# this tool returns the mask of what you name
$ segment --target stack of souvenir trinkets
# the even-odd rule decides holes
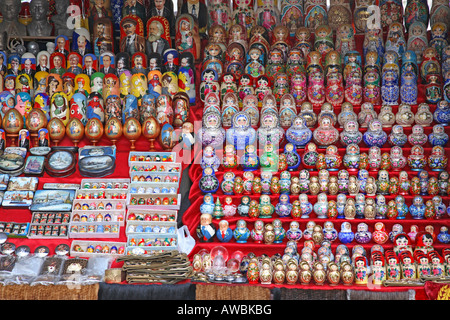
[[[194,186],[190,193],[191,207],[182,218],[198,239],[193,261],[194,271],[205,274],[210,281],[221,281],[227,273],[214,267],[210,252],[219,245],[229,251],[245,252],[237,262],[243,270],[233,270],[253,283],[270,284],[366,284],[371,274],[374,285],[389,280],[407,286],[431,273],[437,276],[450,276],[448,221],[450,217],[448,161],[446,151],[450,112],[448,91],[450,83],[448,28],[450,5],[435,2],[431,8],[417,1],[409,1],[404,9],[401,3],[382,3],[379,24],[369,26],[359,13],[368,8],[356,5],[353,12],[349,2],[331,3],[328,9],[325,3],[282,4],[255,3],[256,12],[236,6],[230,15],[246,12],[245,22],[217,23],[210,28],[203,64],[200,93],[203,104],[202,128],[195,133],[203,152],[195,165],[202,170],[189,170]],[[345,20],[340,26],[331,23],[333,14]],[[299,24],[293,23],[289,12],[297,12]],[[302,270],[309,281],[300,281]],[[423,15],[413,15],[416,6]],[[217,12],[225,12],[226,6],[221,5]],[[430,264],[420,268],[421,259]],[[426,38],[429,24],[431,39]],[[442,20],[437,11],[448,19]]]

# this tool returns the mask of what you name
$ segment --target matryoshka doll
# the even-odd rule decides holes
[[[253,171],[258,169],[259,167],[259,157],[255,146],[250,144],[245,147],[244,155],[243,160],[241,164],[243,168],[244,171]]]
[[[343,103],[344,99],[344,90],[343,81],[341,73],[337,72],[332,72],[327,75],[326,88],[325,93],[326,97],[326,101],[330,103],[335,107],[339,106]]]
[[[231,19],[232,24],[238,24],[244,27],[247,31],[247,35],[248,35],[253,26],[257,25],[255,13],[254,8],[255,4],[253,0],[237,0],[232,2],[233,4],[231,16],[232,20]]]
[[[366,144],[369,148],[373,146],[377,146],[381,149],[386,142],[387,140],[387,133],[382,129],[382,125],[380,121],[377,119],[374,120],[372,120],[369,124],[368,129],[363,135],[363,139]]]
[[[122,109],[122,103],[118,95],[110,95],[104,100],[105,110],[105,121],[107,121],[111,118],[117,118],[121,123],[123,118]],[[71,101],[71,117],[75,117],[79,118],[84,125],[85,125],[87,121],[86,110],[87,98],[84,107],[78,103],[76,107]],[[79,99],[82,99],[83,94],[79,93],[74,94],[72,99],[76,99],[74,102]],[[72,111],[72,108],[74,108],[74,111]],[[156,113],[154,115],[156,118]]]
[[[440,76],[436,74],[428,74],[426,77],[426,83],[425,90],[426,98],[426,102],[431,104],[435,104],[441,100],[442,98],[442,85],[441,83]]]
[[[403,25],[403,24],[398,22],[394,22],[389,25],[389,29],[385,43],[386,51],[395,51],[400,58],[406,50],[406,42],[404,34]]]
[[[301,158],[299,154],[297,153],[295,145],[291,143],[287,143],[284,148],[284,154],[286,155],[286,159],[289,171],[296,171],[299,166],[301,162]]]
[[[239,165],[238,157],[234,146],[230,144],[227,144],[224,149],[224,154],[222,160],[222,167],[226,170],[232,170],[238,167]]]
[[[378,171],[380,166],[381,160],[381,150],[378,146],[374,146],[369,148],[368,158],[369,162],[369,170],[372,171]]]
[[[308,128],[313,128],[316,126],[317,122],[317,116],[313,109],[313,108],[312,104],[308,101],[304,101],[306,102],[303,102],[300,108],[299,116],[301,116],[305,119],[305,123]]]
[[[247,195],[252,194],[253,186],[254,176],[253,172],[249,171],[245,171],[243,174],[243,189],[244,187],[243,194]]]
[[[422,56],[423,52],[428,46],[427,29],[425,24],[421,21],[416,21],[411,24],[406,26],[408,33],[407,50],[411,50],[416,54],[417,62],[419,66],[422,61]]]
[[[291,143],[297,148],[303,148],[306,144],[310,142],[313,134],[311,130],[306,126],[304,118],[301,116],[296,116],[292,121],[291,127],[287,129],[286,134],[286,139]]]
[[[290,87],[290,92],[294,98],[297,106],[299,106],[306,101],[307,97],[307,82],[306,73],[300,71],[291,76]]]
[[[257,97],[253,94],[250,94],[245,96],[242,102],[242,107],[240,112],[244,112],[248,114],[250,118],[250,123],[252,127],[257,127],[259,120],[260,113],[259,112],[258,105],[258,101]]]
[[[173,124],[174,114],[172,98],[168,95],[162,94],[156,98],[156,109],[157,119],[161,126],[162,125],[166,123]],[[124,115],[126,108],[126,103],[124,106]],[[135,108],[138,109],[137,102]],[[130,97],[130,95],[127,99],[127,101]],[[138,113],[137,109],[135,112]],[[126,120],[124,116],[124,121]]]
[[[267,62],[266,64],[265,73],[269,78],[269,80],[273,83],[275,80],[277,74],[280,73],[286,73],[286,66],[283,60],[283,53],[280,49],[276,48],[271,48],[268,54]]]
[[[358,171],[359,167],[360,153],[360,149],[358,145],[356,144],[348,144],[346,148],[346,152],[343,158],[343,163],[345,168],[350,172],[354,172]]]
[[[370,102],[366,102],[361,105],[361,109],[359,113],[358,114],[358,122],[361,128],[367,128],[372,120],[374,120],[378,118],[376,111],[374,109],[374,105]]]
[[[279,202],[275,205],[275,211],[279,217],[290,217],[292,209],[292,205],[290,202],[289,195],[287,194],[280,194],[279,198]]]
[[[402,170],[405,166],[407,162],[406,157],[403,156],[403,153],[402,148],[398,147],[399,146],[395,146],[391,148],[390,155],[391,161],[391,165],[394,171],[398,171]]]
[[[287,129],[291,126],[292,122],[297,115],[297,110],[295,100],[293,96],[289,93],[285,93],[280,99],[279,113],[280,125],[283,129]]]
[[[246,74],[244,74],[240,77],[239,81],[237,93],[240,102],[242,103],[246,95],[254,95],[253,79],[250,75]]]
[[[399,174],[399,194],[404,196],[405,195],[409,194],[411,183],[408,177],[408,173],[405,171],[401,171]]]
[[[259,76],[256,80],[254,93],[258,99],[259,101],[258,105],[262,105],[262,102],[267,95],[272,94],[272,90],[271,83],[269,77],[264,74],[264,75]]]
[[[219,189],[220,185],[218,178],[216,177],[214,169],[211,167],[206,167],[203,171],[202,176],[199,181],[199,185],[200,189],[203,193],[214,193]]]
[[[434,146],[431,151],[431,155],[428,158],[428,164],[432,171],[444,171],[447,166],[448,159],[445,155],[445,151],[443,147],[441,146]]]
[[[347,52],[345,55],[342,55],[343,59],[343,79],[345,83],[347,82],[349,77],[352,73],[356,72],[362,80],[363,72],[362,67],[363,67],[361,55],[358,51],[355,50]]]
[[[348,102],[346,102],[341,105],[341,109],[337,117],[337,121],[341,128],[344,128],[346,123],[349,121],[357,121],[357,115],[355,112],[352,104]]]
[[[261,0],[257,2],[257,6],[255,12],[255,16],[256,24],[265,28],[269,31],[269,34],[271,34],[277,24],[278,25],[280,22],[280,12],[276,2],[274,6],[274,3],[269,0]]]
[[[225,133],[226,135],[225,129],[222,129],[221,116],[218,112],[214,111],[209,111],[211,112],[204,113],[202,119],[202,127],[198,131],[196,135],[196,139],[200,142],[202,146],[211,145],[217,148],[222,146],[225,140]]]
[[[252,79],[253,84],[261,75],[265,74],[264,55],[264,54],[260,48],[256,47],[251,47],[253,48],[250,48],[247,54],[246,64],[244,69],[244,73],[249,75]]]
[[[399,95],[398,74],[392,70],[386,70],[383,74],[381,93],[382,101],[383,105],[397,105],[398,103]]]
[[[281,101],[281,97],[290,92],[288,76],[284,73],[277,73],[275,77],[273,91],[272,89],[273,94],[276,99],[276,100],[279,105]]]
[[[310,103],[312,103],[313,107],[318,107],[322,105],[326,100],[324,77],[323,73],[317,71],[310,74],[309,73],[308,83],[307,96]]]
[[[360,105],[363,101],[363,93],[362,78],[360,72],[355,71],[351,73],[350,73],[346,79],[345,78],[345,82],[344,95],[345,101],[350,103],[353,105]]]
[[[317,147],[315,143],[310,142],[311,143],[306,144],[305,151],[302,156],[302,163],[305,168],[306,169],[310,171],[314,170],[315,166],[318,156]]]
[[[324,24],[319,26],[315,28],[314,50],[318,51],[322,56],[323,60],[329,51],[334,50],[333,33],[333,29],[328,25]]]
[[[339,25],[336,31],[336,35],[335,50],[342,56],[340,57],[345,57],[346,54],[356,49],[356,44],[354,36],[354,30],[351,24],[344,23]]]
[[[335,145],[329,145],[326,149],[325,157],[327,169],[329,171],[338,171],[342,162],[342,158],[339,154],[338,149]]]
[[[292,47],[289,52],[286,64],[286,73],[290,79],[296,74],[301,72],[305,72],[304,63],[305,65],[305,60],[303,56],[303,53],[301,49],[297,47]]]
[[[213,0],[208,3],[208,24],[210,27],[210,33],[212,26],[219,25],[226,29],[227,31],[230,26],[231,22],[231,8],[228,2],[225,2],[221,0]]]
[[[51,96],[50,111],[50,117],[53,118],[59,118],[63,123],[66,126],[69,121],[70,115],[70,111],[69,102],[67,98],[67,96],[64,92],[60,91],[61,92],[56,92]]]
[[[417,275],[417,268],[414,262],[413,256],[412,255],[410,251],[403,251],[398,255],[400,259],[401,273],[401,278],[404,279],[416,279]]]
[[[428,75],[433,74],[439,77],[441,74],[441,65],[439,61],[440,57],[437,51],[434,47],[428,47],[423,51],[422,56],[422,61],[419,65],[421,79],[423,84],[427,82],[425,82],[426,80]]]
[[[237,84],[235,75],[231,73],[224,73],[222,76],[220,83],[220,93],[221,97],[226,97],[224,96],[228,93],[232,93],[237,94]]]
[[[319,127],[314,130],[313,135],[314,142],[320,146],[326,147],[335,143],[339,138],[339,133],[337,129],[332,125],[332,121],[330,117],[325,116],[320,119]]]
[[[363,136],[362,132],[359,131],[359,126],[357,121],[355,120],[349,120],[351,121],[346,121],[344,125],[344,129],[340,134],[340,141],[346,146],[353,144],[358,145],[362,140]]]
[[[386,243],[389,238],[389,237],[386,231],[384,223],[380,222],[376,222],[374,226],[374,232],[372,233],[372,237],[376,244],[382,244]]]
[[[431,25],[431,39],[429,43],[430,47],[431,47],[435,48],[438,54],[439,60],[442,60],[442,55],[444,48],[448,46],[448,41],[446,37],[448,30],[448,25],[444,22],[436,22],[432,24]],[[450,7],[446,6],[449,10],[448,11],[450,14]],[[450,17],[449,15],[447,16]]]
[[[377,53],[379,57],[383,57],[385,49],[385,45],[383,39],[383,34],[382,30],[377,27],[379,26],[372,26],[374,27],[369,28],[371,27],[366,28],[364,36],[363,47],[363,54],[366,58],[368,52],[373,51]]]
[[[185,13],[181,13],[176,19],[175,47],[179,53],[187,52],[191,52],[196,60],[200,59],[200,34],[199,25],[196,19],[192,15]]]
[[[363,89],[363,101],[372,103],[374,105],[380,105],[382,101],[381,98],[381,86],[380,75],[379,73],[374,71],[370,71],[365,74],[363,80],[364,80]]]

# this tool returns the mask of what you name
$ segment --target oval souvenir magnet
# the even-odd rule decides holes
[[[16,246],[15,244],[8,242],[4,242],[1,248],[1,253],[7,255],[13,254],[15,252]]]
[[[68,254],[70,250],[70,247],[66,244],[59,244],[55,249],[55,253],[58,255],[63,256]]]
[[[49,248],[46,246],[40,246],[36,248],[35,253],[38,257],[44,257],[48,255],[49,253]]]
[[[20,257],[25,257],[29,255],[30,254],[30,250],[29,246],[25,245],[22,245],[16,248],[16,255]]]

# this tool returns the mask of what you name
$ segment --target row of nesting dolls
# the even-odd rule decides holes
[[[331,286],[344,285],[350,286],[355,285],[380,286],[389,283],[408,285],[415,281],[419,283],[426,280],[444,277],[450,274],[449,254],[445,251],[445,258],[436,250],[431,250],[427,253],[423,250],[405,249],[401,247],[397,250],[377,250],[378,246],[373,249],[368,257],[364,249],[363,253],[358,252],[352,255],[344,254],[337,259],[331,260],[330,254],[323,253],[319,255],[303,249],[310,249],[304,246],[300,253],[291,253],[292,249],[286,248],[287,252],[281,257],[277,256],[270,258],[266,255],[249,259],[245,263],[245,267],[240,267],[249,283],[255,284],[259,283],[267,285],[273,284],[306,285],[322,285],[327,284]]]
[[[254,60],[247,64],[250,68],[237,73],[226,70],[221,76],[218,71],[223,70],[217,60],[209,60],[201,75],[200,94],[200,100],[206,103],[208,94],[214,91],[220,98],[231,92],[236,93],[241,104],[246,95],[255,95],[261,102],[267,94],[271,93],[276,97],[278,105],[283,94],[288,93],[292,94],[297,104],[308,101],[317,107],[327,101],[337,107],[345,101],[358,105],[364,102],[370,102],[376,105],[396,105],[400,103],[417,104],[419,96],[419,84],[423,82],[424,90],[424,100],[429,103],[435,104],[442,99],[449,101],[448,89],[450,85],[449,71],[441,67],[441,63],[437,58],[437,51],[432,47],[425,49],[423,61],[419,64],[414,59],[404,60],[399,64],[397,54],[392,51],[386,51],[384,64],[379,60],[374,51],[369,52],[365,67],[358,61],[359,53],[355,52],[348,52],[348,63],[342,65],[337,51],[331,51],[327,56],[336,57],[331,60],[326,61],[326,66],[322,65],[319,53],[315,50],[309,53],[308,58],[312,58],[308,63],[305,68],[298,57],[301,51],[295,48],[290,51],[297,61],[282,62],[278,48],[271,51],[278,62],[272,64],[270,61],[265,68],[261,63],[257,67]],[[406,51],[405,56],[412,57],[412,51]],[[250,69],[256,66],[259,71],[255,73]],[[254,48],[249,52],[253,52],[260,49]],[[231,65],[236,66],[236,60]]]
[[[88,75],[82,74],[73,77],[69,75],[63,78],[56,74],[49,74],[47,78],[43,78],[44,85],[39,85],[33,96],[30,92],[16,90],[5,90],[0,93],[1,113],[2,118],[8,109],[15,108],[23,115],[25,120],[32,108],[38,108],[44,111],[48,119],[55,117],[59,118],[66,125],[70,118],[78,118],[84,125],[92,118],[98,118],[103,124],[113,116],[123,123],[130,117],[134,117],[142,123],[150,116],[155,117],[161,125],[168,123],[176,127],[180,127],[188,120],[190,104],[188,95],[181,91],[170,95],[165,89],[159,92],[148,92],[146,77],[142,74],[131,75],[132,85],[126,90],[121,90],[118,85],[116,76],[111,74],[107,75],[103,78],[99,77],[92,77],[92,87]],[[48,82],[47,87],[44,82]]]
[[[354,239],[357,244],[366,244],[373,242],[382,245],[389,241],[397,245],[410,246],[417,241],[419,247],[423,246],[423,239],[431,248],[433,243],[450,244],[450,237],[447,226],[441,224],[438,234],[434,234],[434,226],[430,225],[426,226],[424,231],[419,231],[418,225],[412,225],[409,234],[404,231],[403,225],[397,223],[392,226],[392,230],[388,234],[384,223],[379,221],[373,227],[373,232],[367,223],[363,222],[358,223],[356,227],[356,232],[353,232],[353,228],[351,223],[347,221],[341,222],[341,233],[335,229],[334,222],[330,220],[326,220],[323,224],[310,220],[306,222],[304,231],[302,231],[299,220],[289,221],[289,229],[283,228],[283,221],[278,218],[268,221],[256,217],[251,221],[240,219],[236,221],[236,226],[233,230],[230,226],[230,221],[219,216],[212,216],[208,214],[202,214],[197,235],[202,242],[212,242],[216,238],[221,242],[229,242],[234,238],[237,243],[246,243],[249,239],[253,239],[253,243],[278,244],[283,243],[284,240],[297,242],[304,239],[305,243],[311,240],[316,244],[323,244],[324,240],[331,244],[337,240],[343,244],[353,243]],[[271,232],[275,231],[274,238],[270,238],[271,241],[265,237],[265,232]],[[208,224],[211,228],[210,232],[203,232],[201,226],[207,226]],[[251,230],[247,227],[250,221],[254,227]],[[400,234],[404,235],[400,242],[398,238]],[[426,232],[427,236],[423,237]]]
[[[38,53],[38,60],[46,60],[36,65],[34,56],[30,53],[25,53],[21,58],[25,68],[5,73],[1,79],[0,90],[35,93],[44,92],[51,96],[52,92],[49,79],[56,78],[60,86],[63,86],[67,94],[71,95],[82,80],[85,91],[101,91],[106,86],[111,87],[123,96],[133,91],[138,96],[147,91],[156,95],[163,93],[173,95],[181,90],[190,96],[190,103],[195,103],[195,67],[192,54],[188,53],[180,54],[174,49],[169,49],[165,54],[164,63],[158,53],[148,57],[142,51],[131,56],[123,52],[115,55],[111,52],[104,52],[98,60],[93,54],[88,54],[83,57],[76,53],[70,53],[66,63],[66,59],[63,53],[55,52],[50,55],[46,50]],[[110,92],[105,90],[104,99]],[[15,59],[19,60],[20,56],[14,55]],[[29,60],[31,65],[25,69]],[[1,53],[0,60],[4,57]]]
[[[411,26],[408,41],[404,37],[402,24],[392,23],[385,43],[383,39],[383,34],[377,29],[369,29],[365,35],[361,53],[354,40],[352,25],[342,25],[336,33],[336,42],[333,41],[333,30],[327,25],[318,26],[314,33],[314,41],[311,41],[311,32],[306,28],[297,29],[295,40],[291,41],[287,27],[280,25],[276,26],[271,38],[265,28],[257,27],[250,29],[250,38],[247,38],[247,30],[239,25],[233,25],[228,32],[218,26],[213,26],[210,30],[211,36],[204,52],[202,68],[205,69],[209,67],[216,70],[220,76],[226,72],[232,72],[240,75],[244,73],[250,74],[254,80],[261,74],[267,74],[272,78],[278,68],[298,69],[298,64],[306,66],[320,58],[323,66],[330,63],[339,64],[345,63],[347,54],[352,52],[362,54],[366,65],[374,59],[368,55],[375,56],[375,62],[381,63],[385,52],[392,52],[397,54],[399,60],[412,60],[419,66],[424,58],[424,51],[430,47],[436,50],[436,58],[444,64],[444,69],[447,70],[448,64],[448,44],[447,25],[440,23],[433,25],[431,31],[431,41],[428,40],[426,27],[420,22],[416,22]],[[310,57],[310,52],[316,52],[318,56]],[[327,57],[330,52],[337,52],[334,56]],[[404,56],[405,52],[409,52],[408,56]]]
[[[450,213],[441,196],[435,195],[426,201],[425,196],[415,195],[409,206],[404,195],[394,194],[395,198],[387,201],[385,194],[372,195],[361,193],[350,195],[343,193],[337,194],[336,200],[329,199],[326,192],[318,193],[316,202],[310,202],[312,197],[305,193],[300,194],[298,198],[286,193],[279,194],[277,203],[273,204],[270,195],[266,194],[259,195],[259,201],[247,195],[243,195],[238,206],[233,201],[232,196],[227,196],[221,201],[219,196],[214,202],[214,194],[205,194],[199,212],[210,214],[216,219],[236,217],[237,213],[240,217],[259,218],[271,218],[275,214],[281,218],[309,218],[312,214],[319,219],[390,219],[403,219],[407,218],[420,219],[447,219]]]
[[[386,32],[390,24],[394,22],[403,25],[407,28],[416,21],[420,21],[426,25],[438,22],[448,23],[450,16],[450,8],[448,2],[436,0],[432,2],[430,8],[427,2],[418,0],[407,1],[406,6],[400,1],[381,1],[376,7],[380,10],[372,11],[367,3],[362,1],[332,1],[328,6],[325,0],[314,1],[310,0],[284,1],[253,0],[241,1],[224,1],[216,0],[208,3],[208,19],[209,25],[220,25],[226,28],[232,27],[233,23],[242,25],[249,31],[254,25],[265,27],[272,32],[275,24],[281,24],[289,28],[289,32],[293,35],[298,28],[305,27],[312,30],[321,24],[329,24],[334,31],[344,24],[353,24],[355,32],[359,34],[364,33],[368,26],[366,17],[371,16],[378,22],[380,28]]]
[[[403,157],[401,148],[408,142],[414,147],[422,147],[429,141],[433,147],[432,154],[445,157],[444,147],[448,140],[444,125],[438,124],[433,126],[433,132],[428,135],[424,132],[424,126],[417,124],[413,126],[411,134],[407,135],[403,132],[403,127],[397,125],[391,128],[383,128],[381,120],[375,119],[371,120],[367,129],[364,133],[360,132],[356,121],[346,121],[346,128],[340,133],[333,125],[329,115],[321,118],[318,127],[312,130],[305,125],[305,119],[301,116],[293,117],[291,125],[284,134],[284,129],[276,125],[272,127],[263,126],[256,129],[252,127],[250,117],[247,112],[241,111],[234,114],[232,120],[232,126],[227,129],[220,126],[220,113],[216,111],[210,111],[203,116],[203,126],[198,131],[196,135],[197,142],[204,148],[208,146],[213,147],[203,157],[211,162],[218,162],[215,152],[222,151],[224,143],[234,149],[225,150],[223,155],[228,157],[231,165],[238,163],[233,158],[236,152],[245,155],[241,161],[247,164],[249,170],[261,167],[273,171],[278,171],[279,153],[279,147],[286,136],[288,149],[283,152],[293,157],[288,165],[293,166],[300,163],[301,158],[295,149],[306,149],[303,155],[305,165],[315,167],[319,154],[317,148],[327,148],[331,146],[336,146],[340,139],[346,148],[347,159],[356,160],[359,165],[360,153],[359,142],[364,141],[365,146],[369,148],[374,147],[383,148],[388,142],[392,147],[391,157],[386,157],[402,161],[393,165],[400,168],[406,164],[406,158]],[[329,159],[338,159],[338,148],[328,148]],[[273,111],[263,115],[264,117],[271,115],[271,119],[277,119],[277,114]],[[340,167],[340,162],[336,162],[335,169]],[[419,152],[424,149],[415,148],[415,152]],[[258,152],[258,146],[263,152]],[[274,160],[268,165],[268,160]],[[372,149],[376,152],[380,149]],[[347,163],[351,169],[351,163]],[[382,152],[378,152],[380,157]]]
[[[314,195],[323,192],[333,195],[340,193],[355,195],[360,192],[372,196],[376,194],[389,195],[418,195],[440,195],[445,196],[449,194],[449,175],[447,171],[442,171],[436,176],[430,175],[427,170],[422,169],[410,178],[407,171],[400,171],[397,175],[384,169],[376,172],[376,176],[364,168],[357,171],[343,169],[338,171],[336,175],[325,169],[320,169],[317,175],[311,175],[308,170],[303,169],[297,174],[282,170],[279,175],[262,170],[259,175],[250,171],[244,171],[243,175],[230,171],[225,172],[222,179],[217,178],[214,174],[202,174],[200,189],[205,193],[214,193],[220,189],[224,194],[232,195],[249,194],[289,194],[296,195],[303,193]],[[207,186],[206,182],[215,182]]]

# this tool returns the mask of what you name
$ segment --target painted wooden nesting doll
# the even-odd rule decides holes
[[[280,18],[281,24],[289,28],[290,33],[291,37],[295,35],[298,29],[304,26],[304,15],[303,0],[281,0],[281,12]]]
[[[51,118],[57,118],[61,120],[64,125],[64,127],[68,123],[70,116],[70,111],[69,102],[65,93],[63,92],[56,92],[51,98],[50,110],[50,114]]]
[[[409,31],[409,27],[416,21],[422,22],[424,25],[428,25],[429,19],[429,8],[427,3],[419,0],[408,0],[404,12],[404,22],[405,26]]]
[[[407,50],[413,51],[416,55],[418,64],[422,63],[422,56],[424,51],[428,46],[428,42],[426,25],[421,21],[415,21],[409,25],[408,29],[408,33]]]
[[[345,57],[345,55],[349,52],[354,51],[356,48],[356,44],[354,36],[354,32],[353,28],[351,24],[343,24],[339,26],[338,27],[336,31],[336,37],[335,50],[339,52],[341,56],[341,57]]]
[[[328,14],[328,23],[333,31],[335,31],[343,24],[350,24],[352,21],[352,14],[349,0],[331,0],[329,6],[327,16]]]
[[[311,30],[315,30],[319,26],[327,23],[328,20],[327,7],[326,1],[320,0],[321,1],[305,0],[304,5],[305,19],[304,17],[305,26]]]
[[[180,53],[185,52],[191,52],[196,60],[200,59],[200,43],[199,26],[197,22],[192,15],[184,13],[177,17],[176,23],[175,46]]]
[[[380,9],[381,20],[381,24],[383,31],[387,31],[390,25],[395,22],[403,25],[403,6],[402,1],[396,0],[382,0],[379,5]]]

